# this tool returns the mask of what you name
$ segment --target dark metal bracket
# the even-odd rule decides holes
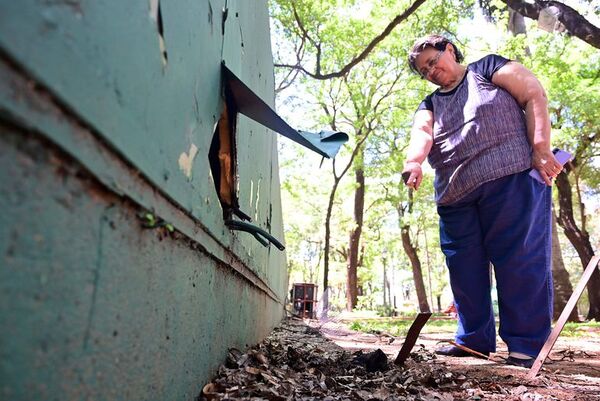
[[[236,230],[243,231],[250,233],[254,236],[256,240],[266,247],[271,243],[273,244],[281,251],[285,250],[285,246],[268,232],[264,230],[257,226],[247,223],[241,221],[231,220],[225,220],[225,225],[232,230]]]
[[[333,158],[338,152],[340,148],[349,138],[347,134],[343,132],[321,131],[317,133],[296,130],[288,124],[266,103],[232,72],[226,66],[223,61],[222,65],[223,85],[225,93],[225,98],[232,100],[235,107],[235,112],[238,112],[282,135],[302,145],[326,158]]]
[[[302,145],[326,158],[334,158],[340,148],[349,138],[346,133],[325,131],[314,133],[296,130],[289,125],[263,100],[255,93],[222,62],[221,68],[224,108],[227,119],[223,120],[230,129],[230,141],[226,143],[231,149],[230,159],[235,161],[235,127],[237,114],[240,113],[270,129]],[[266,248],[272,242],[281,252],[286,248],[283,244],[266,231],[254,225],[242,221],[232,220],[232,213],[242,220],[251,221],[250,217],[241,211],[236,197],[233,189],[230,189],[231,199],[223,199],[220,194],[219,197],[224,209],[225,224],[229,229],[243,231],[250,233]],[[222,175],[217,152],[220,152],[220,143],[213,140],[211,147],[211,167],[214,175],[218,177]],[[221,182],[215,179],[216,192],[221,193]],[[235,163],[231,169],[234,177],[231,182],[235,181]],[[230,188],[234,188],[232,183]]]

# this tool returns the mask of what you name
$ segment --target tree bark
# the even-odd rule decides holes
[[[408,257],[411,263],[412,270],[419,306],[420,312],[430,312],[430,308],[428,302],[422,272],[421,263],[418,256],[417,250],[412,244],[410,236],[410,227],[408,224],[404,224],[402,218],[405,213],[412,214],[413,196],[413,190],[409,188],[409,199],[406,213],[399,205],[399,212],[401,219],[401,237],[404,250]]]
[[[584,270],[594,254],[589,238],[589,234],[578,227],[574,218],[573,207],[573,202],[571,186],[567,174],[570,170],[568,168],[557,176],[556,183],[559,194],[559,201],[560,209],[558,219],[558,223],[563,229],[565,234],[578,253]],[[590,305],[587,317],[588,320],[594,319],[600,322],[600,272],[597,268],[592,275],[587,286],[589,302]]]
[[[555,212],[553,207],[552,214],[552,269],[554,293],[554,304],[553,319],[557,320],[565,307],[573,292],[572,285],[570,281],[569,274],[564,266],[557,227],[557,220]],[[569,316],[568,321],[575,322],[579,322],[579,316],[577,304]]]
[[[600,48],[600,29],[589,22],[580,14],[577,11],[563,3],[556,1],[537,1],[534,3],[530,3],[524,0],[501,0],[511,8],[524,16],[535,20],[539,20],[540,11],[549,7],[556,7],[560,12],[557,19],[562,23],[569,34],[575,36],[596,48]]]
[[[349,242],[349,248],[347,264],[347,310],[351,311],[356,307],[357,301],[357,286],[358,282],[357,278],[359,246],[363,225],[365,190],[365,181],[362,154],[362,149],[361,154],[357,157],[356,162],[357,166],[355,172],[355,177],[356,185],[354,197],[354,226],[350,233]]]
[[[509,12],[508,31],[514,36],[521,34],[525,35],[527,34],[525,22],[523,15],[509,8]],[[525,45],[525,53],[527,56],[531,56],[531,52],[529,46]],[[516,61],[522,62],[518,56]]]
[[[384,309],[387,305],[387,270],[386,261],[385,257],[382,258],[383,270],[383,303]]]
[[[325,294],[329,287],[328,284],[329,268],[330,244],[331,230],[330,226],[333,207],[336,192],[341,178],[336,177],[330,193],[326,215],[325,224],[324,254],[324,266],[323,289],[323,293]],[[323,299],[323,313],[326,317],[328,308],[328,297],[324,296]]]
[[[552,268],[554,295],[553,310],[553,317],[556,321],[560,315],[572,293],[572,287],[569,279],[569,275],[565,268],[562,256],[558,234],[556,227],[556,217],[553,208],[552,213]],[[511,8],[509,9],[508,31],[514,36],[521,34],[526,35],[527,33],[524,18],[524,16]],[[578,321],[578,312],[576,306],[569,317],[569,321]],[[527,45],[524,50],[529,57],[531,55],[529,47]]]
[[[514,36],[521,34],[526,34],[526,28],[523,15],[509,8],[509,14],[508,29],[510,33]]]
[[[334,182],[330,193],[326,215],[325,224],[324,258],[324,267],[323,290],[323,294],[328,294],[328,289],[329,259],[330,254],[331,220],[333,206],[337,189],[341,180],[352,165],[357,154],[368,137],[370,132],[360,136],[360,130],[357,136],[362,137],[358,141],[352,153],[348,162],[340,174],[336,174],[335,163],[335,159],[333,160],[332,167]],[[328,296],[324,296],[323,307],[323,317],[327,317],[328,303]],[[337,130],[335,124],[331,124],[333,130]]]

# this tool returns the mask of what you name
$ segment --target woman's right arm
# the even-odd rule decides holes
[[[409,175],[408,179],[405,181],[407,186],[418,189],[422,180],[422,172],[421,165],[429,153],[433,142],[433,113],[429,110],[422,109],[416,112],[414,117],[410,140],[406,155],[406,159],[404,164],[403,175]]]

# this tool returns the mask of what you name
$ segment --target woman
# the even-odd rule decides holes
[[[491,299],[490,262],[494,266],[499,301],[500,335],[510,349],[507,363],[530,368],[550,332],[552,312],[551,245],[551,181],[563,169],[550,150],[550,128],[545,91],[533,74],[520,64],[496,55],[490,55],[466,66],[462,65],[463,56],[454,44],[442,36],[432,35],[416,41],[409,56],[411,69],[439,87],[422,101],[415,115],[403,173],[409,186],[417,190],[422,180],[421,164],[426,157],[435,171],[435,197],[440,218],[440,242],[449,269],[450,281],[458,314],[457,343],[485,354],[496,351],[495,328]],[[438,354],[453,356],[469,356],[457,347],[445,347],[437,350]],[[528,174],[531,168],[537,169],[545,184],[540,183]]]

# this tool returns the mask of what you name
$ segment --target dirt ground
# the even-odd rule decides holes
[[[408,400],[439,401],[480,400],[539,401],[546,400],[577,401],[600,400],[600,338],[559,338],[538,376],[529,382],[526,378],[529,369],[505,365],[503,359],[508,355],[505,346],[499,342],[498,352],[491,355],[491,360],[475,358],[454,358],[434,355],[434,350],[452,338],[451,334],[421,334],[410,357],[403,366],[396,366],[393,362],[404,340],[387,335],[367,334],[350,330],[340,322],[291,319],[275,329],[266,340],[244,353],[233,348],[215,378],[203,388],[200,400],[257,400],[393,401]],[[365,355],[383,355],[383,365],[374,370],[363,364]]]
[[[508,354],[505,343],[498,341],[497,352],[491,355],[489,361],[473,357],[461,358],[438,356],[428,363],[439,365],[453,374],[466,377],[459,389],[448,387],[455,400],[481,399],[494,400],[600,400],[600,338],[563,338],[559,337],[536,379],[530,381],[526,380],[528,369],[506,365],[504,361]],[[351,352],[359,350],[370,351],[379,348],[393,361],[403,343],[403,338],[393,339],[386,335],[366,334],[348,330],[344,324],[333,321],[325,323],[307,320],[306,324],[319,329],[323,336],[342,348]],[[454,339],[450,334],[421,334],[413,350],[423,349],[432,352],[440,346],[447,345],[446,341]],[[420,363],[408,360],[407,365],[412,367]]]

